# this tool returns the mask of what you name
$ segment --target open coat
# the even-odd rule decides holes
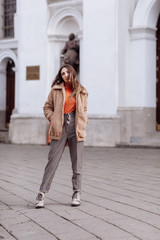
[[[61,137],[62,133],[62,129],[64,121],[64,112],[65,92],[64,83],[62,83],[53,86],[48,96],[48,98],[43,108],[45,117],[51,122],[50,130],[49,131],[50,139],[59,140]],[[87,102],[88,94],[86,89],[80,85],[75,97],[76,98],[75,125],[75,129],[77,140],[78,141],[84,141],[84,140],[86,136],[86,126],[88,122],[87,111]]]

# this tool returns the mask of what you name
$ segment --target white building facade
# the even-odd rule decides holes
[[[7,66],[9,61],[13,63],[12,68],[14,75],[14,97],[10,101],[14,102],[12,114],[10,114],[9,127],[9,136],[11,143],[34,144],[46,144],[48,127],[48,123],[43,114],[43,106],[49,92],[51,84],[61,64],[61,51],[71,32],[75,33],[80,43],[80,64],[79,81],[85,86],[89,93],[88,104],[88,112],[89,122],[87,128],[87,137],[85,143],[88,146],[115,146],[118,144],[127,144],[137,137],[152,136],[156,132],[157,124],[157,102],[159,97],[157,91],[157,58],[157,27],[160,11],[160,0],[114,0],[110,1],[102,0],[22,0],[16,0],[16,11],[14,14],[14,36],[5,38],[3,34],[3,23],[1,23],[0,42],[0,128],[7,127],[6,114],[8,107],[6,100],[10,93],[7,86],[8,70]],[[38,69],[38,78],[27,79],[28,69]],[[0,11],[3,16],[3,6]]]

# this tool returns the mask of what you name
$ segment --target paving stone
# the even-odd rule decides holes
[[[130,235],[127,231],[123,231],[123,229],[118,228],[120,227],[115,226],[110,223],[105,222],[97,218],[92,217],[88,217],[90,218],[80,221],[82,220],[76,220],[75,222],[80,226],[84,228],[88,231],[91,232],[97,236],[98,236],[103,239],[116,238],[121,237],[129,237]]]
[[[57,234],[57,237],[62,240],[69,240],[67,239],[72,240],[76,239],[79,240],[97,240],[101,238],[95,237],[89,237],[89,235],[86,236],[86,234],[81,234],[83,233],[79,234],[78,232],[71,233],[73,232],[70,232],[62,234]]]
[[[0,144],[0,224],[0,238],[11,240],[15,239],[20,240],[33,240],[42,239],[53,240],[57,239],[62,240],[93,240],[97,239],[106,240],[160,240],[160,205],[159,201],[160,197],[159,191],[160,181],[160,149],[116,148],[85,148],[84,153],[82,193],[81,197],[82,201],[81,207],[75,208],[70,207],[72,193],[72,189],[71,176],[72,178],[71,163],[68,148],[65,149],[50,190],[45,199],[45,209],[35,209],[35,200],[42,178],[43,173],[47,160],[49,146],[25,145]]]
[[[44,240],[42,239],[53,240],[57,239],[50,233],[46,230],[44,230],[44,229],[33,222],[32,221],[28,221],[30,222],[27,222],[20,224],[11,225],[9,229],[7,229],[13,233],[16,238],[21,239],[33,239],[39,239]]]
[[[60,234],[64,235],[67,233],[69,237],[69,239],[72,239],[75,234],[77,234],[77,236],[82,236],[86,238],[88,238],[92,236],[93,235],[75,225],[73,222],[68,221],[60,216],[58,216],[51,211],[47,209],[41,209],[40,211],[36,210],[36,212],[34,211],[30,211],[25,213],[25,215],[35,222],[36,222],[41,226],[46,229],[50,232],[57,236]],[[37,215],[36,213],[37,211]]]
[[[3,211],[3,213],[1,213],[1,224],[4,226],[8,226],[17,224],[21,224],[25,222],[28,222],[29,220],[29,219],[25,217],[22,213],[16,212],[12,210],[6,210],[8,211]]]
[[[15,240],[15,238],[10,235],[1,225],[0,227],[0,239],[4,239],[5,240],[5,239],[10,240]]]

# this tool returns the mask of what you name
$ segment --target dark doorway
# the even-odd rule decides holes
[[[156,92],[156,115],[157,127],[156,127],[158,132],[159,130],[160,132],[160,15],[158,21],[157,26],[157,30],[156,34],[157,40],[157,69],[156,67],[157,71],[157,77]]]
[[[14,62],[10,59],[7,64],[6,73],[6,92],[7,90],[6,95],[6,127],[9,128],[10,118],[10,117],[12,113],[13,108],[14,110],[15,100],[15,71],[14,73],[13,69],[15,66]]]

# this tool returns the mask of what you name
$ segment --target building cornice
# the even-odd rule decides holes
[[[0,41],[0,49],[17,49],[18,47],[18,40],[14,39],[3,39],[1,40]]]
[[[81,5],[82,5],[82,0],[64,0],[60,1],[56,0],[47,0],[49,8],[51,8],[51,9],[56,7],[60,7],[64,6],[62,7],[69,6],[75,6],[76,4],[76,6]]]

